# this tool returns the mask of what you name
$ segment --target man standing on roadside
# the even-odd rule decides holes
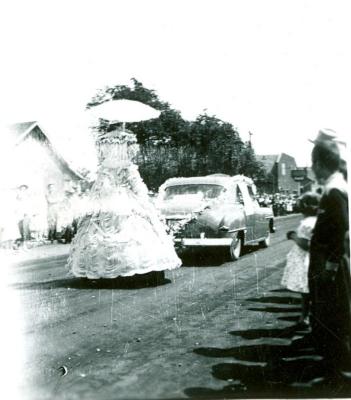
[[[60,199],[56,191],[55,184],[51,183],[47,185],[47,191],[46,195],[47,207],[48,230],[48,239],[52,244],[57,238],[57,230],[58,210],[60,202]]]
[[[33,216],[33,207],[32,200],[29,194],[29,189],[27,184],[23,184],[18,188],[18,192],[16,198],[16,209],[17,215],[18,227],[21,237],[22,248],[25,250],[27,249],[27,243],[31,238],[31,220]]]
[[[343,371],[350,370],[351,352],[351,309],[350,305],[351,291],[350,270],[344,261],[345,247],[345,237],[349,228],[348,217],[348,205],[347,184],[340,170],[340,154],[337,144],[329,137],[321,131],[315,141],[315,145],[312,152],[312,168],[319,183],[324,186],[316,223],[312,237],[310,247],[309,283],[311,296],[311,320],[312,334],[317,350],[324,358],[326,369],[326,379],[334,381],[344,377]]]

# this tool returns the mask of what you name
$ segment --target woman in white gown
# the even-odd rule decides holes
[[[76,236],[73,240],[68,261],[68,268],[74,276],[92,279],[105,278],[115,278],[119,276],[131,276],[137,274],[143,274],[153,271],[161,271],[174,269],[180,267],[181,262],[176,254],[171,237],[167,235],[164,225],[159,219],[157,213],[148,196],[148,191],[139,174],[137,166],[132,162],[138,150],[135,135],[128,131],[122,130],[116,130],[106,134],[97,141],[100,164],[96,180],[91,190],[89,197],[85,203],[80,205],[80,212],[83,212]]]

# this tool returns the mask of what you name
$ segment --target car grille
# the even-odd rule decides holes
[[[200,238],[203,232],[207,238],[212,238],[217,237],[214,231],[205,225],[200,223],[196,220],[192,220],[188,222],[179,229],[179,227],[181,224],[181,220],[176,220],[168,219],[167,222],[168,227],[172,230],[175,238]]]

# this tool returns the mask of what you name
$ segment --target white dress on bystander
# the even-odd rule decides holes
[[[295,243],[294,243],[292,248],[287,255],[287,260],[282,279],[281,284],[289,290],[301,293],[309,293],[308,282],[309,255],[309,251],[304,250]],[[297,230],[297,236],[304,239],[311,240],[312,232],[316,222],[317,217],[313,216],[309,216],[304,218],[300,223]]]

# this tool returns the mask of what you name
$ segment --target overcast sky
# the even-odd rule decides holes
[[[253,132],[252,141],[257,154],[270,154],[285,152],[294,156],[300,166],[309,165],[311,146],[307,139],[315,137],[320,127],[337,129],[344,138],[350,131],[351,62],[350,47],[351,30],[349,1],[218,0],[206,0],[82,1],[21,1],[11,0],[0,4],[1,71],[0,78],[0,119],[7,121],[39,120],[44,124],[53,141],[64,153],[65,157],[87,160],[89,131],[80,123],[85,105],[101,86],[127,83],[133,77],[157,92],[159,96],[181,112],[184,118],[193,119],[205,109],[238,128],[243,141],[248,139],[248,131]],[[78,157],[79,148],[83,151],[85,157]]]

